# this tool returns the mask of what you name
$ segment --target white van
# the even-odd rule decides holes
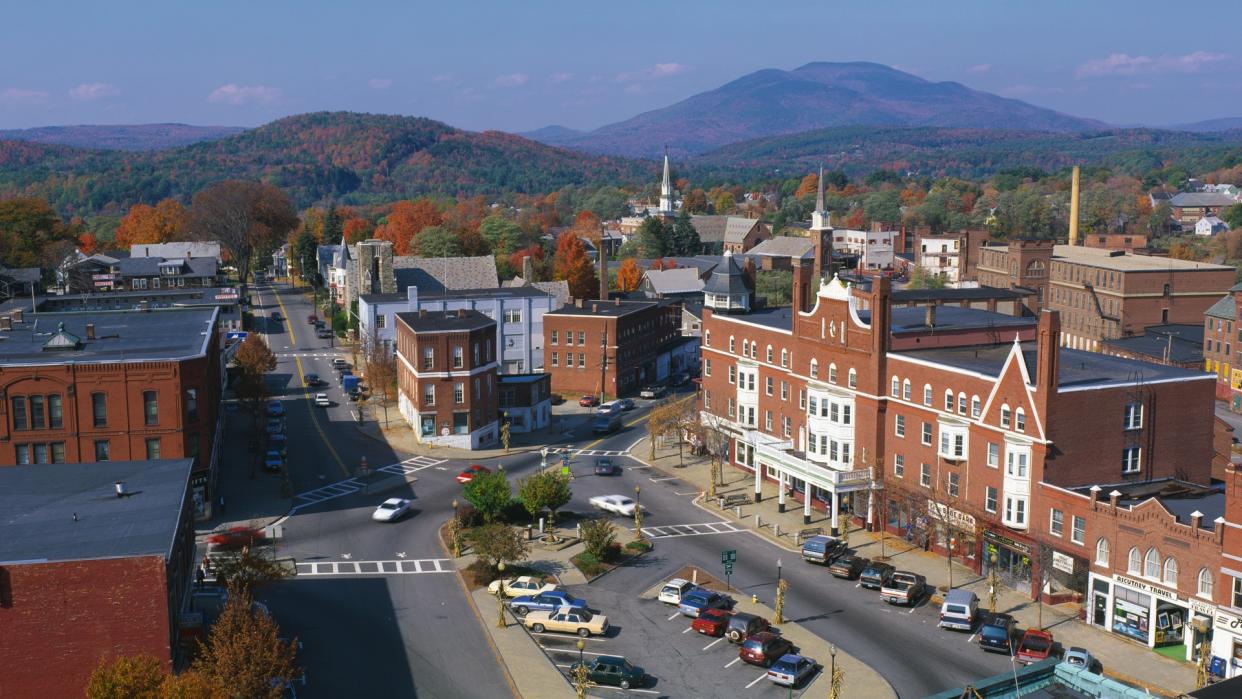
[[[974,592],[963,589],[953,589],[946,594],[941,609],[938,625],[942,628],[950,628],[958,630],[971,631],[978,612],[978,597]]]

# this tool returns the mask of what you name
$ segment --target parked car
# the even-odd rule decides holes
[[[265,433],[270,436],[272,435],[281,434],[284,432],[284,423],[282,419],[278,417],[269,418],[269,419],[265,426]]]
[[[619,475],[621,470],[619,466],[609,457],[600,457],[595,459],[594,468],[594,474],[598,476],[602,476]]]
[[[591,660],[573,663],[569,669],[569,676],[573,677],[579,666],[584,665],[587,670],[587,679],[591,682],[602,685],[615,686],[625,689],[644,686],[648,679],[642,668],[631,664],[624,657],[616,656],[598,656]]]
[[[811,536],[803,543],[802,556],[806,561],[823,565],[827,565],[845,552],[847,548],[847,544],[839,538],[825,535]]]
[[[684,386],[690,382],[690,377],[688,373],[682,372],[673,376],[671,380],[671,385],[679,387]]]
[[[767,619],[753,614],[738,612],[734,612],[730,618],[724,636],[732,643],[741,643],[750,636],[760,632],[769,630],[770,624]]]
[[[738,656],[745,662],[765,667],[769,667],[782,656],[795,652],[793,644],[787,639],[769,631],[763,631],[750,636],[742,643]]]
[[[1036,629],[1028,629],[1022,636],[1018,644],[1015,658],[1016,662],[1023,664],[1031,664],[1045,660],[1052,654],[1054,647],[1054,639],[1051,633]]]
[[[623,495],[605,495],[590,497],[589,502],[594,508],[617,515],[630,517],[634,516],[635,509],[638,505],[633,499]]]
[[[1073,666],[1082,668],[1090,672],[1096,672],[1097,662],[1096,658],[1086,649],[1079,647],[1071,647],[1063,654],[1063,662]]]
[[[318,339],[328,339],[332,337],[332,331],[326,328],[320,327],[316,331],[316,335]]]
[[[891,604],[913,606],[926,593],[926,582],[924,576],[904,571],[898,571],[893,575],[888,584],[881,588],[881,599]]]
[[[984,651],[1001,652],[1012,655],[1013,649],[1013,641],[1016,634],[1016,622],[1011,615],[1003,613],[993,613],[979,630],[979,645]]]
[[[283,457],[287,457],[287,446],[288,444],[286,435],[282,433],[271,435],[268,438],[268,446],[269,450],[273,450],[279,452]]]
[[[317,324],[318,318],[315,313],[310,313],[312,314],[308,314],[307,319],[308,324],[313,325]]]
[[[613,402],[618,405],[623,412],[627,412],[634,409],[635,405],[632,399],[628,398],[620,398]]]
[[[599,404],[598,398],[593,395],[582,395],[579,400],[579,405],[582,407],[594,407]]]
[[[317,393],[314,398],[314,402],[317,407],[329,407],[332,405],[327,393]]]
[[[407,499],[393,497],[388,499],[381,503],[373,513],[372,519],[376,521],[389,522],[398,520],[409,511],[411,501]]]
[[[267,415],[275,417],[283,416],[285,411],[282,402],[278,400],[272,400],[267,403],[266,410]]]
[[[304,383],[310,387],[315,387],[326,383],[315,373],[308,373],[304,375]]]
[[[610,402],[601,403],[597,409],[597,415],[617,413],[618,414],[622,412],[622,411],[616,401],[608,401]]]
[[[660,601],[668,604],[679,605],[683,596],[694,590],[698,589],[697,585],[687,580],[679,578],[675,578],[665,583],[658,594],[657,599]]]
[[[725,633],[732,613],[728,610],[717,608],[709,608],[701,611],[697,617],[692,620],[691,627],[695,632],[713,637],[722,637]]]
[[[698,589],[683,596],[679,606],[679,611],[685,616],[696,618],[704,609],[731,609],[736,601],[724,594],[704,589]]]
[[[519,576],[519,577],[493,581],[489,584],[488,592],[494,596],[503,585],[503,594],[507,597],[514,597],[524,595],[534,595],[544,592],[557,589],[557,585],[550,583],[545,583],[542,579],[531,576]]]
[[[664,397],[667,392],[667,388],[662,385],[650,385],[642,388],[639,394],[641,398],[648,399],[656,399]]]
[[[776,684],[788,687],[796,687],[816,672],[819,667],[814,659],[791,653],[782,656],[774,662],[768,670],[767,678]]]
[[[528,612],[536,610],[547,611],[554,611],[562,608],[583,609],[587,608],[586,602],[573,596],[566,591],[555,589],[532,595],[525,595],[514,598],[510,603],[510,607],[520,616],[525,616]]]
[[[600,614],[593,614],[585,609],[562,608],[551,612],[536,610],[530,612],[523,618],[523,624],[536,633],[551,631],[574,633],[582,637],[605,634],[608,628],[607,616]]]
[[[280,452],[276,450],[270,450],[266,452],[264,463],[264,469],[269,472],[279,472],[283,468],[284,460]]]
[[[463,484],[470,482],[476,475],[490,473],[490,469],[477,464],[472,464],[461,471],[455,478],[458,483]]]
[[[552,405],[560,405],[564,403],[565,399],[563,395],[559,393],[550,393],[550,400]]]
[[[829,573],[835,577],[852,580],[859,577],[869,562],[868,559],[862,558],[851,554],[841,556],[834,561],[829,567]]]
[[[276,321],[283,321],[284,319],[282,315],[279,311],[273,311],[270,315],[271,320]]]
[[[339,371],[351,368],[349,362],[342,358],[338,357],[332,360],[331,365],[335,370]]]
[[[941,608],[938,625],[942,628],[949,628],[967,631],[972,630],[978,611],[978,597],[973,591],[962,589],[951,589],[945,596]]]
[[[865,567],[859,579],[861,587],[878,590],[888,583],[892,576],[896,571],[895,567],[887,563],[877,562],[874,561]]]
[[[621,429],[622,425],[621,413],[618,411],[598,414],[593,418],[593,432],[597,434],[607,434],[615,432]]]

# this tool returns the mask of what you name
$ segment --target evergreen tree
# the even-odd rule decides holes
[[[673,247],[668,252],[673,255],[692,256],[699,254],[702,248],[701,240],[697,231],[694,227],[689,213],[684,209],[678,213],[672,228],[672,236]]]
[[[323,243],[335,245],[342,243],[343,233],[343,221],[334,203],[329,208],[324,221],[323,238]]]
[[[670,231],[661,217],[649,217],[641,224],[635,237],[640,255],[644,258],[654,259],[664,256],[669,243]]]

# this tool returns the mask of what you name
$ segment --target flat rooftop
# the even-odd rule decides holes
[[[1213,375],[1187,369],[1072,349],[1061,348],[1058,382],[1059,390],[1071,390],[1130,385],[1138,382],[1149,383],[1160,381],[1215,380]],[[892,354],[974,372],[991,377],[999,377],[1013,344],[1003,342],[999,344],[897,351]],[[1034,376],[1037,366],[1037,351],[1034,341],[1020,344],[1029,376]]]
[[[172,547],[186,497],[193,459],[173,460],[23,465],[0,468],[0,563],[60,561],[154,555],[167,556]],[[130,496],[116,497],[114,482],[124,482]]]
[[[926,326],[926,307],[891,307],[890,332],[894,335],[911,332],[945,331],[956,330],[1017,328],[1033,327],[1037,321],[1032,317],[1020,317],[978,309],[949,306],[936,306],[934,326]],[[728,314],[715,312],[712,317],[754,324],[787,332],[792,330],[792,307],[759,308],[748,313]],[[858,314],[861,321],[870,322],[870,310],[860,310]]]
[[[396,317],[416,332],[460,332],[481,329],[491,326],[495,326],[495,321],[484,314],[473,310],[453,310],[449,311],[424,311],[397,313]]]
[[[476,299],[480,298],[493,299],[540,297],[552,296],[549,293],[535,287],[523,286],[519,287],[504,287],[452,290],[439,289],[429,290],[419,289],[417,297],[419,301],[468,299]],[[401,303],[409,300],[405,292],[386,294],[364,294],[360,297],[369,304],[386,303]]]
[[[40,313],[72,311],[95,311],[138,310],[141,302],[146,301],[149,308],[170,308],[216,306],[227,307],[237,305],[239,289],[231,287],[185,289],[181,288],[125,292],[106,292],[87,294],[43,295],[35,297],[34,308]],[[28,297],[17,297],[0,303],[0,315],[19,309],[26,313],[32,313],[32,300]]]
[[[175,308],[144,311],[102,311],[86,312],[24,313],[23,323],[12,323],[12,330],[0,330],[0,364],[9,366],[181,360],[204,355],[220,309],[212,308]],[[65,332],[77,337],[80,341],[77,349],[44,350],[45,345],[57,335],[62,325]],[[95,340],[87,339],[86,324],[94,324]]]
[[[1100,485],[1099,500],[1107,500],[1111,491],[1116,490],[1122,494],[1117,503],[1123,507],[1132,507],[1153,498],[1159,501],[1162,506],[1177,518],[1180,523],[1191,524],[1191,514],[1197,511],[1203,515],[1199,528],[1211,531],[1215,526],[1215,520],[1225,514],[1225,494],[1223,485],[1206,486],[1175,479],[1158,479],[1149,481]],[[1084,495],[1090,496],[1090,487],[1078,487],[1071,490]]]
[[[1053,252],[1053,261],[1065,261],[1082,265],[1117,271],[1130,272],[1206,271],[1222,272],[1227,271],[1231,273],[1235,271],[1233,267],[1222,265],[1146,255],[1118,254],[1108,249],[1079,246],[1055,245]]]
[[[545,313],[545,317],[561,315],[582,316],[621,317],[634,313],[642,312],[667,303],[663,301],[612,301],[584,300],[581,307],[574,305],[566,305],[554,311]]]

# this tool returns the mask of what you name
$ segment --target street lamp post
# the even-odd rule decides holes
[[[451,537],[452,551],[454,558],[458,558],[461,554],[459,508],[459,503],[457,499],[453,499],[452,503],[453,515],[451,530]]]
[[[996,608],[997,586],[997,576],[996,572],[997,560],[996,554],[992,553],[989,557],[990,566],[989,573],[989,590],[990,610],[994,615]]]
[[[585,646],[585,640],[580,638],[575,644],[579,652],[579,661],[573,669],[573,675],[576,694],[577,699],[586,699],[586,692],[588,684],[589,674],[583,659],[583,653]]]
[[[843,678],[843,672],[837,669],[835,662],[837,651],[835,644],[830,645],[831,668],[830,673],[830,699],[839,699]]]
[[[643,537],[642,534],[642,512],[640,495],[641,493],[641,487],[637,485],[634,488],[636,497],[635,502],[634,518],[635,522],[635,539],[641,541]]]
[[[777,624],[783,623],[783,608],[786,591],[788,586],[787,582],[783,580],[782,573],[782,560],[778,558],[777,563],[778,577],[776,589],[774,616]]]
[[[506,628],[507,624],[505,616],[503,589],[504,588],[503,577],[505,568],[505,564],[502,560],[497,566],[498,572],[498,585],[497,589],[498,613],[497,628]]]

